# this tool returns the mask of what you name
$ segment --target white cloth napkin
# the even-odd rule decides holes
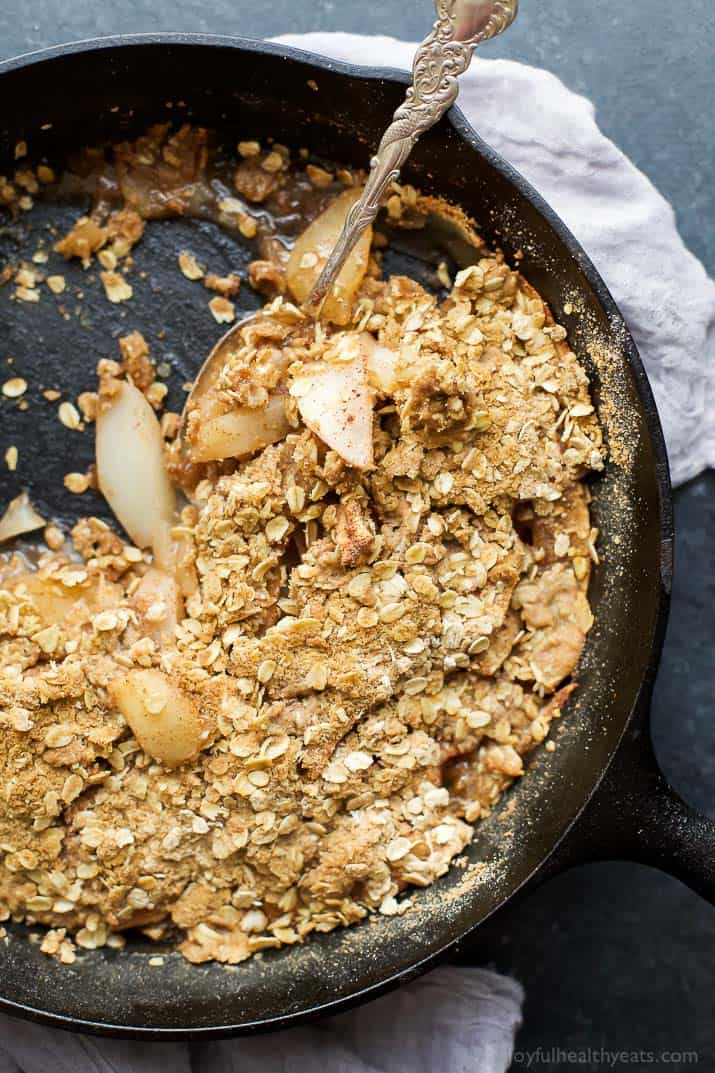
[[[568,90],[556,77],[542,70],[503,60],[477,60],[462,80],[459,105],[481,135],[531,181],[576,235],[600,270],[625,315],[647,367],[665,429],[674,479],[680,483],[715,462],[715,286],[678,236],[672,209],[642,173],[597,129],[592,103]],[[487,970],[445,967],[369,1005],[309,1027],[294,1029],[273,1036],[193,1045],[133,1043],[72,1035],[0,1016],[0,1073],[161,1073],[168,1068],[184,1073],[310,1073],[321,1067],[333,1073],[504,1073],[510,1063],[515,1035],[521,1021],[521,985]],[[358,63],[410,68],[415,45],[383,37],[315,33],[280,37],[286,44]]]
[[[287,1030],[274,1035],[191,1045],[110,1040],[71,1034],[0,1016],[0,1073],[198,1073],[314,1073],[321,1069],[332,1073],[504,1073],[511,1060],[514,1036],[521,1022],[522,989],[516,982],[483,969],[444,967],[366,1006],[307,1027]]]

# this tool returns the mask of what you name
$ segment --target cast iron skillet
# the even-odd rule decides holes
[[[596,622],[580,666],[578,698],[555,728],[556,752],[536,752],[527,775],[507,795],[509,805],[480,826],[468,854],[470,862],[487,861],[486,867],[455,868],[432,888],[416,894],[414,910],[400,918],[380,919],[256,958],[234,969],[191,966],[170,950],[162,967],[149,967],[150,944],[132,940],[124,952],[89,952],[73,967],[58,966],[27,941],[25,929],[11,925],[9,945],[0,944],[0,1006],[8,1012],[74,1029],[147,1038],[228,1035],[287,1026],[367,999],[426,970],[520,890],[578,861],[619,856],[662,867],[711,899],[715,898],[715,825],[694,812],[669,788],[655,763],[648,730],[648,707],[664,631],[671,580],[673,531],[667,459],[654,402],[636,349],[605,285],[567,229],[527,183],[490,149],[455,110],[417,146],[404,178],[461,205],[479,221],[487,241],[500,244],[510,256],[522,250],[521,270],[549,302],[590,369],[596,398],[614,449],[604,476],[593,484],[595,520],[601,531],[602,564],[591,586]],[[0,172],[11,172],[16,141],[26,139],[34,156],[57,161],[79,146],[138,132],[149,122],[187,116],[235,139],[269,137],[363,166],[404,91],[404,74],[346,66],[273,45],[205,36],[161,35],[87,42],[42,52],[0,64]],[[30,418],[4,402],[0,414],[0,454],[11,442],[21,445],[18,472],[0,474],[0,503],[27,485],[40,508],[62,519],[74,507],[60,491],[63,473],[92,461],[92,439],[63,429],[36,385],[66,387],[71,396],[91,385],[96,358],[116,349],[107,337],[137,326],[155,339],[158,326],[167,325],[161,349],[174,363],[176,386],[194,373],[218,333],[195,289],[174,269],[176,251],[189,243],[214,264],[242,268],[232,241],[208,225],[181,222],[149,228],[137,251],[134,298],[121,317],[88,285],[82,322],[62,320],[50,299],[30,308],[9,301],[9,287],[0,292],[2,350],[34,386]],[[391,266],[428,274],[436,252],[422,245],[396,256]],[[0,233],[0,257],[12,259],[14,230]],[[469,261],[469,252],[457,243],[449,251],[457,262]],[[258,303],[245,286],[241,301],[246,309]],[[102,512],[102,504],[83,501],[77,510]]]

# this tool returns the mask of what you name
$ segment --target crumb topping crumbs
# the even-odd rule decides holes
[[[576,686],[571,679],[592,621],[586,590],[597,556],[584,475],[603,466],[603,443],[585,372],[541,297],[500,255],[485,251],[452,281],[444,264],[437,275],[449,295],[441,302],[408,277],[378,278],[375,248],[345,324],[315,323],[289,300],[285,263],[261,257],[248,266],[249,283],[271,295],[270,305],[240,333],[216,384],[219,413],[261,413],[278,396],[288,432],[229,466],[180,466],[178,414],[161,417],[170,468],[189,496],[171,532],[175,569],[168,574],[97,518],[83,518],[69,535],[50,525],[33,570],[19,555],[0,556],[0,913],[47,925],[42,951],[72,965],[79,950],[123,945],[122,931],[135,926],[157,941],[176,933],[188,960],[237,963],[255,953],[360,920],[373,911],[389,916],[406,910],[405,890],[429,885],[446,872],[538,744]],[[117,267],[140,239],[159,193],[180,211],[206,165],[206,133],[184,127],[174,136],[152,134],[116,150],[125,206],[103,222],[83,216],[54,249],[84,262],[111,253],[101,277],[109,301],[126,302],[133,290]],[[373,465],[352,467],[302,421],[299,391],[307,370],[346,367],[367,335],[381,360],[370,366]],[[59,420],[77,431],[109,406],[122,380],[130,381],[159,411],[166,395],[144,337],[136,330],[119,338],[120,361],[100,361],[98,390],[58,405]],[[238,144],[237,206],[223,206],[245,237],[256,224],[245,203],[263,203],[288,180],[289,150],[248,140]],[[217,323],[233,322],[240,277],[208,273],[188,250],[179,255],[180,272],[216,292],[208,307]],[[396,184],[386,206],[390,219],[413,218],[421,194]],[[310,162],[304,172],[317,191],[329,189],[335,174]],[[76,494],[90,487],[91,475],[69,472],[64,485]],[[16,377],[1,388],[6,398],[18,398],[28,386]],[[15,277],[17,289],[38,294],[34,279]],[[186,436],[195,435],[200,418],[190,415]]]

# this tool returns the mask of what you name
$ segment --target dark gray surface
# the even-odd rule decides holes
[[[607,1069],[660,1071],[715,1070],[715,1029],[713,1023],[713,959],[715,952],[715,910],[677,881],[645,867],[623,863],[603,863],[577,868],[547,884],[486,928],[478,949],[497,967],[514,973],[526,986],[525,1024],[516,1043],[522,1053],[533,1056],[532,1071],[574,1069],[603,1073]],[[714,816],[715,736],[713,729],[714,662],[712,652],[715,598],[715,572],[710,535],[715,524],[715,474],[711,473],[676,492],[677,561],[671,618],[655,696],[653,719],[656,750],[668,776],[687,801]],[[696,1051],[700,1062],[632,1061],[577,1063],[539,1060],[537,1048],[567,1050],[648,1051],[661,1056],[667,1051]],[[526,1061],[511,1068],[525,1071]]]
[[[678,883],[647,869],[624,864],[601,864],[575,870],[537,891],[484,936],[486,955],[502,968],[512,969],[527,986],[526,1023],[517,1044],[526,1057],[514,1069],[552,1069],[692,1070],[695,1063],[661,1058],[610,1062],[605,1057],[587,1062],[547,1053],[552,1050],[698,1051],[697,1069],[715,1069],[715,1036],[712,1013],[715,912]],[[511,57],[548,67],[596,102],[601,125],[646,172],[674,204],[683,236],[712,273],[715,269],[715,194],[712,108],[715,88],[715,49],[712,31],[712,0],[690,0],[686,6],[663,0],[522,0],[522,14],[508,35],[484,49],[486,54]],[[159,30],[233,33],[256,37],[314,29],[385,33],[414,39],[422,35],[432,16],[429,0],[352,0],[342,6],[329,0],[275,0],[269,5],[223,0],[111,0],[83,6],[67,0],[4,0],[0,10],[0,58],[54,43],[102,34]],[[715,592],[712,539],[715,528],[715,475],[709,474],[677,492],[677,560],[672,615],[654,706],[655,739],[660,758],[675,786],[692,803],[715,815],[715,737],[713,731]]]

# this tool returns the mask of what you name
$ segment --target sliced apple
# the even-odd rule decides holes
[[[99,487],[114,513],[134,543],[140,547],[165,546],[167,529],[173,522],[176,506],[175,492],[164,466],[161,430],[157,417],[143,394],[131,383],[122,383],[109,406],[98,414],[96,433],[96,459]]]
[[[361,188],[351,188],[338,195],[298,238],[291,252],[286,268],[286,278],[289,289],[297,302],[302,303],[307,300],[341,233],[347,214],[363,192]],[[364,231],[344,265],[324,303],[321,314],[321,319],[341,325],[349,322],[355,294],[363,279],[367,269],[372,238],[371,226]]]
[[[198,463],[248,456],[275,442],[282,440],[290,429],[286,416],[283,395],[277,394],[269,397],[267,404],[262,409],[242,407],[217,416],[204,419],[198,418],[192,425],[188,447],[188,451],[191,461]]]
[[[197,699],[179,688],[168,675],[156,669],[136,669],[111,682],[109,689],[112,700],[127,722],[143,751],[168,768],[174,768],[195,757],[210,743],[210,731],[198,708]]]
[[[289,391],[296,398],[299,412],[306,426],[350,465],[363,469],[371,468],[373,461],[373,443],[372,438],[373,402],[367,376],[367,358],[363,352],[353,359],[337,363],[317,362],[304,365],[294,377]]]

